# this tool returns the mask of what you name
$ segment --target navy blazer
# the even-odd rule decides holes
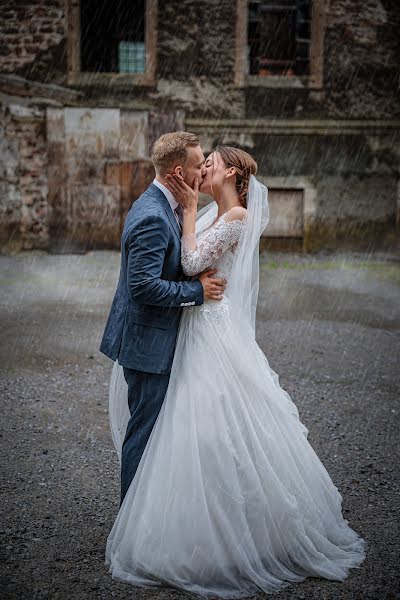
[[[132,206],[126,218],[121,240],[121,259],[119,280],[99,350],[112,360],[117,360],[124,367],[152,373],[169,373],[172,365],[179,323],[183,306],[203,304],[203,288],[199,280],[185,281],[181,265],[181,231],[166,196],[157,186],[152,183]]]

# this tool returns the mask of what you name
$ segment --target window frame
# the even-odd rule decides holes
[[[107,86],[111,84],[122,87],[135,85],[142,86],[154,86],[156,81],[157,37],[158,7],[158,0],[145,0],[145,39],[146,69],[144,73],[96,72],[80,71],[81,59],[80,35],[81,31],[80,22],[80,8],[81,0],[68,0],[67,25],[67,46],[68,66],[67,81],[69,85],[90,86]]]
[[[323,83],[324,41],[326,22],[327,0],[313,0],[310,37],[309,74],[304,76],[257,75],[249,75],[245,73],[245,58],[248,40],[248,0],[237,0],[235,75],[234,79],[236,87],[259,87],[282,88],[301,88],[322,89]]]

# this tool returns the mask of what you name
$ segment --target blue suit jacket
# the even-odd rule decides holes
[[[181,268],[181,232],[167,198],[157,186],[152,183],[132,206],[126,218],[121,240],[121,260],[119,280],[99,350],[112,360],[117,360],[121,365],[129,368],[152,373],[169,373],[171,369],[182,306],[203,304],[203,289],[200,281],[184,281],[184,275]]]

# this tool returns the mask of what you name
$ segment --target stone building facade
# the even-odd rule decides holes
[[[396,0],[284,0],[267,2],[240,0],[118,0],[112,3],[89,0],[28,0],[0,3],[0,191],[0,238],[3,251],[37,248],[63,251],[93,248],[118,248],[120,231],[127,210],[154,175],[149,160],[151,144],[162,132],[184,129],[198,133],[205,154],[219,143],[241,146],[258,160],[260,178],[268,184],[272,220],[265,233],[265,242],[312,250],[342,247],[370,248],[395,243],[400,217],[400,167],[399,162],[400,104],[399,100],[400,6]]]

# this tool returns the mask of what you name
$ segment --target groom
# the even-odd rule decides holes
[[[121,259],[119,280],[99,351],[123,366],[124,376],[128,385],[128,402],[131,415],[122,448],[121,471],[121,504],[134,476],[164,399],[168,385],[181,313],[184,306],[200,305],[206,300],[221,300],[221,293],[225,288],[225,280],[212,277],[216,270],[208,270],[194,280],[185,280],[181,267],[181,207],[164,184],[166,174],[179,174],[193,189],[196,177],[200,185],[205,175],[204,156],[196,136],[186,132],[176,132],[163,135],[155,143],[152,152],[152,159],[156,173],[154,181],[132,206],[126,218],[121,240]]]

